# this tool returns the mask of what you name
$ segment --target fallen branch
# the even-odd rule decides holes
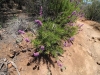
[[[20,75],[20,72],[19,72],[17,67],[15,63],[12,61],[8,61],[8,63],[11,63],[16,70],[18,74],[19,75]]]

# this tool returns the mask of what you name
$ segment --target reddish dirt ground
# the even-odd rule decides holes
[[[75,38],[74,44],[70,47],[64,47],[62,48],[66,51],[63,55],[63,57],[60,57],[61,62],[66,69],[62,70],[64,71],[62,73],[61,71],[57,64],[54,62],[55,63],[55,67],[54,67],[51,65],[48,66],[46,63],[44,63],[41,61],[38,69],[33,70],[34,66],[38,63],[31,63],[28,67],[27,64],[32,58],[31,56],[34,51],[33,47],[34,46],[29,43],[27,44],[24,39],[19,45],[14,45],[11,43],[0,42],[0,58],[7,58],[9,60],[13,61],[13,59],[9,57],[12,57],[14,51],[18,52],[18,56],[17,54],[15,58],[14,56],[14,61],[17,66],[19,71],[20,71],[20,75],[100,75],[100,65],[99,67],[100,61],[100,31],[98,27],[100,26],[100,24],[97,23],[92,21],[79,21],[78,19],[77,23],[80,24],[84,24],[82,28],[83,30],[78,34],[74,36]],[[17,73],[13,66],[12,66],[8,68],[10,75],[17,75]],[[29,37],[27,38],[34,39],[35,37],[35,35],[29,35],[33,33],[29,32],[22,35],[25,37]],[[12,42],[14,42],[17,40],[12,40]],[[19,35],[17,36],[21,37],[23,36]],[[53,74],[49,74],[49,72],[51,73]],[[48,68],[49,66],[49,70]]]

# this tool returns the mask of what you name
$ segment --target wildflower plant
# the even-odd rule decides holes
[[[65,26],[67,27],[63,28],[57,24],[54,23],[49,21],[49,22],[42,23],[44,24],[39,28],[37,38],[34,40],[33,41],[34,44],[37,49],[37,53],[38,52],[50,55],[54,57],[57,57],[60,53],[60,55],[64,52],[61,46],[61,41],[62,39],[67,40],[68,40],[69,37],[71,40],[73,40],[73,38],[70,38],[72,36],[76,34],[77,32],[77,27]]]
[[[76,20],[78,11],[79,11],[78,5],[76,5],[76,2],[72,1],[74,2],[70,2],[70,0],[50,0],[49,5],[47,6],[50,12],[47,13],[50,14],[52,10],[53,12],[51,13],[54,13],[55,14],[51,14],[55,16],[53,16],[53,20],[50,15],[47,17],[50,19],[45,20],[44,16],[43,18],[44,14],[43,16],[44,13],[41,12],[45,11],[42,9],[45,7],[40,7],[41,9],[40,8],[40,13],[39,13],[40,15],[38,19],[34,21],[36,22],[34,23],[38,23],[36,24],[40,26],[39,27],[37,31],[39,33],[35,36],[37,36],[35,40],[32,40],[32,42],[35,47],[35,52],[32,54],[36,57],[40,56],[41,55],[46,55],[56,58],[57,61],[58,57],[58,56],[63,54],[64,52],[63,47],[62,49],[62,45],[67,46],[65,47],[69,47],[74,43],[72,43],[74,40],[73,36],[78,33],[78,28],[80,28],[72,23]],[[63,40],[66,42],[62,43],[62,41]]]

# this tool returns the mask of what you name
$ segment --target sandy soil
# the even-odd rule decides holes
[[[100,31],[98,27],[100,27],[100,24],[97,23],[92,21],[79,21],[78,19],[77,23],[80,24],[84,24],[82,28],[83,30],[78,34],[74,36],[75,38],[74,44],[70,47],[64,47],[62,48],[66,51],[63,55],[63,57],[60,57],[61,63],[64,65],[62,66],[67,68],[62,71],[64,72],[61,72],[61,71],[57,64],[54,61],[55,66],[52,66],[52,64],[45,62],[40,62],[40,65],[36,67],[37,62],[31,63],[32,64],[28,65],[29,60],[30,62],[32,58],[31,56],[34,51],[33,46],[29,43],[27,44],[24,40],[19,44],[18,45],[14,44],[16,40],[12,39],[12,42],[10,38],[10,43],[6,41],[7,42],[4,42],[0,41],[0,58],[7,58],[9,60],[14,61],[17,66],[18,70],[20,71],[20,75],[100,75],[100,43]],[[12,66],[8,68],[10,75],[17,75],[17,73],[13,66]],[[29,32],[23,35],[25,37],[29,37],[30,39],[34,39],[35,37],[34,35],[30,35],[33,33]],[[15,51],[16,56],[12,59]],[[19,37],[23,37],[20,35],[16,36]],[[8,38],[10,36],[9,34]],[[16,53],[17,52],[19,53]]]

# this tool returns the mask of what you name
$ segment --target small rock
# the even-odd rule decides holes
[[[100,40],[100,38],[96,38],[98,39],[99,42]]]
[[[91,39],[88,40],[91,41]]]
[[[32,63],[34,59],[32,58],[34,57],[29,57],[29,63]]]
[[[97,64],[100,65],[100,61],[97,61]]]
[[[33,52],[31,52],[27,54],[30,56],[33,56]]]
[[[28,49],[29,52],[31,52],[31,49]]]
[[[16,44],[17,43],[23,42],[21,41],[24,39],[20,38],[16,40]]]
[[[97,42],[95,39],[94,42]]]
[[[100,30],[100,27],[96,26],[95,28],[98,30]]]
[[[79,43],[80,46],[83,46],[81,45],[83,44]]]
[[[21,66],[19,69],[19,72],[24,70],[23,69]]]
[[[19,48],[23,48],[23,44],[20,43],[18,44]]]
[[[24,52],[22,53],[26,52],[26,49],[24,49],[20,52]]]
[[[8,65],[8,69],[10,69],[13,65],[10,63]]]
[[[33,57],[29,57],[29,62],[28,60],[27,66],[31,65],[31,64],[33,61]]]
[[[12,54],[8,54],[9,57],[12,58],[15,56]]]
[[[93,36],[92,39],[95,39]]]

